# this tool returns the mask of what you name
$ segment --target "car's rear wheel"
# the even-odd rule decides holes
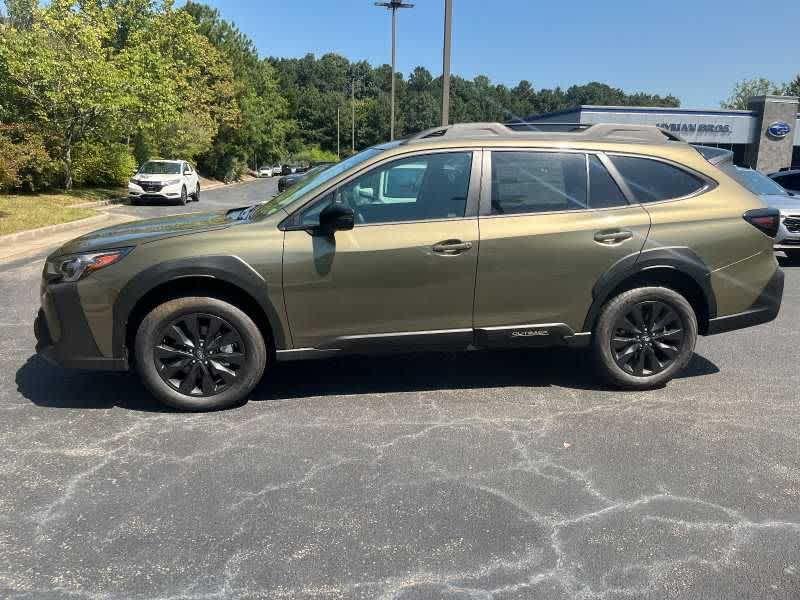
[[[215,298],[188,297],[169,301],[153,309],[144,319],[138,329],[135,342],[135,351],[137,368],[144,384],[157,399],[171,406],[186,410],[212,410],[233,406],[245,399],[259,381],[266,366],[267,352],[262,334],[253,321],[236,306]]]
[[[682,371],[692,358],[697,338],[697,320],[693,308],[684,297],[672,289],[660,287],[643,287],[627,291],[612,299],[603,309],[597,324],[593,341],[595,354],[600,373],[614,385],[628,389],[649,389],[663,385]]]

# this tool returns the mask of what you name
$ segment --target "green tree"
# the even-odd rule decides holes
[[[747,79],[737,82],[734,87],[728,99],[720,103],[723,108],[744,110],[748,109],[749,101],[751,97],[771,94],[782,95],[785,91],[786,86],[771,81],[765,78],[759,77],[760,78]]]
[[[34,13],[38,5],[38,0],[5,0],[6,10],[7,16],[4,18],[9,26],[19,29],[27,29],[32,25]]]
[[[3,72],[7,75],[9,92],[20,110],[48,137],[53,140],[58,157],[63,165],[64,187],[72,188],[72,154],[75,144],[91,136],[111,136],[130,102],[124,83],[125,74],[113,57],[108,43],[113,25],[101,9],[74,10],[70,0],[52,0],[46,8],[36,10],[30,27],[26,29],[7,28],[0,40],[0,60]]]
[[[226,61],[233,73],[233,101],[237,111],[237,119],[222,126],[211,147],[200,159],[201,165],[211,172],[223,178],[228,177],[238,163],[248,163],[256,169],[260,162],[272,162],[286,153],[286,137],[293,125],[288,118],[286,101],[282,95],[271,63],[260,58],[253,42],[233,25],[221,18],[217,9],[189,1],[183,10],[194,19],[198,26],[198,30]]]
[[[787,95],[800,97],[800,74],[798,74],[791,82],[786,85],[784,93]]]

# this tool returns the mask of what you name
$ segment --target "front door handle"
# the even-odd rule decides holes
[[[623,242],[632,238],[634,232],[626,230],[621,230],[619,231],[603,231],[595,233],[594,240],[603,244],[614,244]]]
[[[460,240],[446,240],[433,245],[432,248],[433,252],[446,255],[453,255],[465,252],[472,248],[472,242],[464,242]]]

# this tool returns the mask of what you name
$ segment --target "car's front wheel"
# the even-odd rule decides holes
[[[187,190],[185,186],[183,186],[181,190],[180,203],[182,205],[186,205],[188,201],[188,194]]]
[[[672,289],[661,287],[642,287],[624,292],[612,299],[603,309],[597,324],[593,341],[595,354],[600,373],[614,385],[628,389],[648,389],[660,386],[671,380],[684,369],[692,358],[697,338],[697,320],[693,308],[683,296]]]
[[[152,310],[140,324],[135,341],[136,366],[143,382],[150,392],[159,400],[174,407],[186,410],[210,410],[230,407],[244,400],[260,380],[267,362],[267,352],[264,338],[256,325],[243,311],[231,304],[215,298],[203,297],[187,297],[168,301]]]

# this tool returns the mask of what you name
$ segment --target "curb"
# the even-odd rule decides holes
[[[30,230],[23,231],[2,236],[0,236],[0,245],[11,244],[21,241],[67,230],[108,220],[108,215],[102,214],[72,221],[52,225]]]

